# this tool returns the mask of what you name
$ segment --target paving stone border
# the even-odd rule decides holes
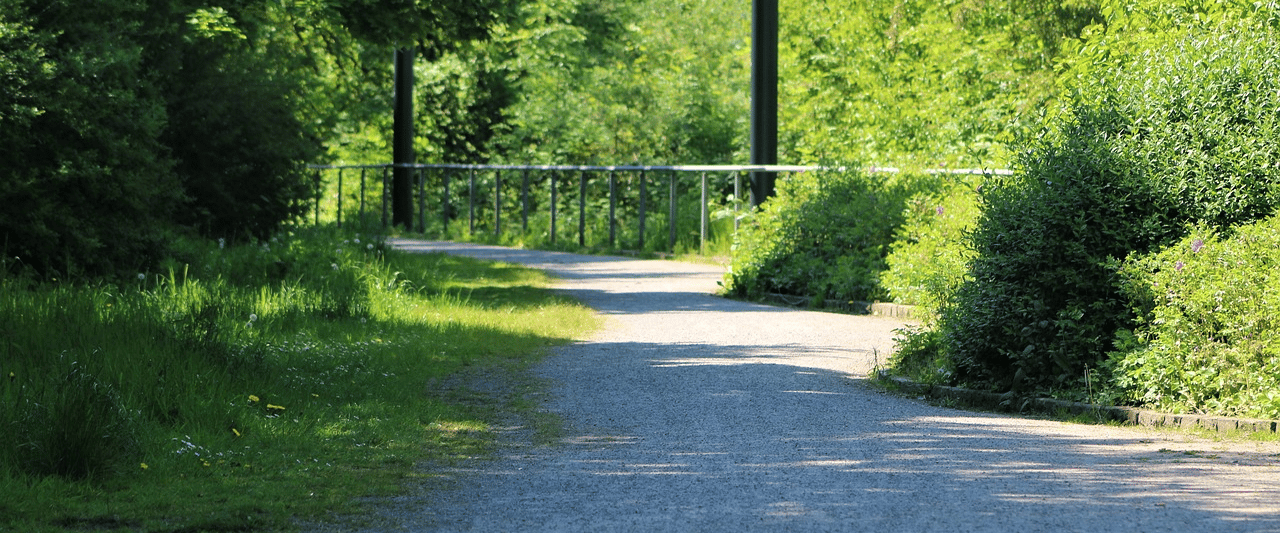
[[[818,306],[811,305],[813,298],[775,293],[768,293],[765,299],[771,303],[775,303],[791,307],[807,309],[831,310],[860,315],[869,315],[910,320],[913,316],[915,307],[893,303],[854,301],[845,302],[835,301],[824,301]]]
[[[1097,405],[1046,398],[1037,398],[967,389],[956,387],[916,383],[906,378],[891,376],[882,376],[904,392],[937,400],[953,401],[963,405],[1000,411],[1024,412],[1028,411],[1067,412],[1073,415],[1094,413],[1104,419],[1135,425],[1152,427],[1200,428],[1223,433],[1238,431],[1251,433],[1258,432],[1280,432],[1280,421],[1272,420],[1226,417],[1207,415],[1162,413],[1157,411],[1129,407]]]

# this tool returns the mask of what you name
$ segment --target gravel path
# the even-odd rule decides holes
[[[892,346],[893,320],[782,309],[714,298],[722,268],[669,261],[643,261],[396,239],[394,246],[413,251],[438,251],[525,264],[549,271],[563,279],[560,287],[609,318],[596,338],[561,349],[537,369],[553,386],[545,408],[562,416],[569,427],[562,445],[537,448],[512,441],[497,460],[475,460],[452,472],[456,488],[403,497],[387,505],[371,531],[938,531],[1280,531],[1280,443],[1222,443],[1148,429],[1077,425],[952,410],[876,392],[863,379]]]

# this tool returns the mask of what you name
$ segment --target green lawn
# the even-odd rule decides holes
[[[10,276],[0,281],[0,426],[0,531],[287,531],[306,523],[360,521],[367,497],[431,488],[433,465],[490,452],[495,444],[491,426],[500,416],[521,415],[543,435],[555,434],[555,421],[534,414],[526,394],[539,386],[524,371],[550,348],[582,337],[599,324],[591,310],[548,291],[545,275],[519,267],[438,255],[409,255],[333,230],[319,230],[249,247],[188,242],[164,273],[141,273],[138,280],[76,284]]]

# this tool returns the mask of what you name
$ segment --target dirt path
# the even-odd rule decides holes
[[[642,261],[395,239],[394,246],[411,251],[452,253],[525,264],[550,271],[562,279],[561,288],[609,317],[608,325],[595,339],[563,348],[537,370],[554,384],[546,409],[562,416],[569,428],[562,445],[538,448],[512,443],[499,460],[478,460],[455,471],[457,489],[403,497],[389,505],[372,531],[1013,531],[1280,531],[1280,444],[1222,443],[1142,429],[1077,425],[952,410],[880,393],[865,385],[864,377],[891,347],[895,320],[788,310],[710,297],[723,273],[720,268],[669,261]]]

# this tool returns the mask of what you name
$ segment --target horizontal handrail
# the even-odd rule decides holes
[[[809,165],[615,165],[611,166],[589,165],[468,164],[426,163],[385,163],[379,164],[345,165],[306,165],[309,170],[395,168],[467,170],[532,170],[570,172],[576,171],[595,172],[635,172],[646,171],[703,172],[751,172],[784,173],[826,171],[847,171],[850,167],[841,166],[837,167]],[[1013,171],[1006,169],[947,169],[927,169],[923,172],[968,175],[1011,175]],[[901,169],[894,167],[884,167],[870,166],[865,169],[874,173],[900,173]]]

